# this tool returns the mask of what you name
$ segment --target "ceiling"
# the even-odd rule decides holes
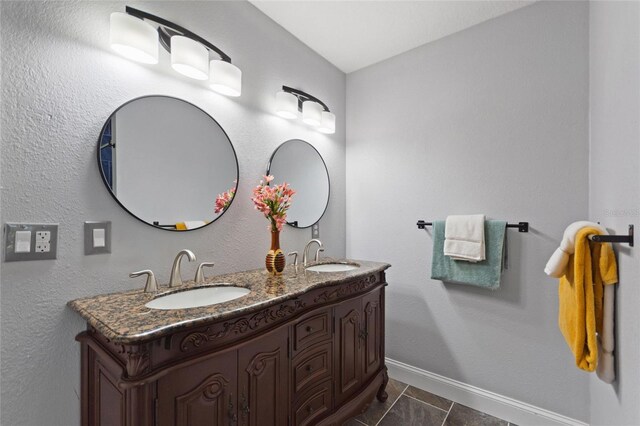
[[[419,1],[385,0],[371,1],[299,0],[293,1],[249,0],[256,7],[312,49],[346,73],[352,72],[430,42],[533,3],[533,1],[489,1],[483,0],[461,1]]]

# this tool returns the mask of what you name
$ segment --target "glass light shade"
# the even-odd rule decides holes
[[[175,35],[171,37],[171,63],[174,70],[188,77],[199,80],[207,80],[209,73],[209,52],[202,44],[188,37]]]
[[[335,134],[335,115],[328,111],[321,111],[321,122],[318,130],[323,133],[330,134]]]
[[[150,64],[154,64],[158,63],[158,34],[153,26],[141,19],[121,12],[115,12],[110,15],[110,42],[111,48],[126,58],[139,62]]]
[[[303,121],[307,124],[315,127],[320,125],[321,121],[321,113],[323,110],[322,106],[318,103],[311,101],[307,101],[303,103],[303,112],[302,110]]]
[[[276,114],[286,119],[294,119],[298,117],[298,98],[294,95],[288,92],[282,91],[276,92]]]
[[[211,89],[221,94],[228,96],[237,97],[241,95],[241,81],[242,73],[240,69],[231,63],[220,60],[212,60],[210,64],[209,85]]]

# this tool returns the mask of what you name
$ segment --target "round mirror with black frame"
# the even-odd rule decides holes
[[[293,139],[285,142],[276,148],[271,157],[267,166],[267,175],[273,175],[276,182],[288,182],[296,192],[293,203],[287,213],[287,224],[297,228],[307,228],[318,222],[324,214],[328,206],[330,191],[329,173],[323,158],[320,154],[312,145],[305,141],[297,139]]]
[[[117,108],[107,120],[100,133],[97,156],[99,169],[104,183],[116,201],[129,213],[146,224],[162,229],[174,231],[186,231],[201,228],[212,223],[224,214],[233,200],[237,186],[239,171],[235,150],[227,134],[217,121],[203,110],[184,100],[166,96],[154,95],[134,99]]]

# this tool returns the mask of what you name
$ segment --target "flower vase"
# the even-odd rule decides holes
[[[280,232],[276,230],[271,232],[271,247],[266,257],[265,261],[265,265],[268,272],[273,275],[280,275],[285,268],[286,260],[284,254],[280,248],[279,237]]]

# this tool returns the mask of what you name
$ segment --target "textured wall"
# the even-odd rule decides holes
[[[626,234],[628,225],[634,223],[637,230],[640,224],[640,2],[604,2],[596,1],[590,3],[590,200],[589,211],[591,220],[599,221],[613,233]],[[637,401],[640,390],[640,375],[637,368],[640,362],[640,313],[637,308],[640,297],[640,253],[637,242],[635,249],[623,244],[615,245],[618,257],[619,283],[616,294],[616,340],[617,382],[610,386],[592,376],[590,390],[591,424],[596,425],[640,425],[640,408]]]
[[[583,2],[541,2],[491,20],[347,76],[347,255],[387,261],[394,266],[388,271],[387,326],[387,356],[444,376],[582,420],[589,420],[589,376],[574,367],[573,359],[557,327],[557,283],[543,274],[544,265],[558,244],[566,224],[587,216],[588,202],[588,4]],[[508,221],[529,220],[533,229],[528,235],[509,230],[509,270],[504,274],[501,289],[494,292],[430,280],[431,236],[415,227],[417,219],[440,219],[449,214],[481,213]]]
[[[79,346],[73,339],[84,323],[64,305],[74,298],[144,286],[143,280],[129,280],[128,272],[150,267],[166,283],[172,258],[180,248],[193,248],[199,259],[216,261],[216,273],[261,267],[269,242],[266,220],[253,211],[249,196],[274,148],[283,141],[299,137],[312,143],[326,159],[332,180],[331,200],[321,228],[328,255],[344,256],[345,213],[344,116],[345,76],[246,2],[167,2],[127,3],[186,26],[226,50],[243,72],[243,96],[237,100],[217,95],[201,83],[189,81],[172,71],[164,52],[158,66],[139,65],[113,54],[108,47],[109,13],[124,10],[125,3],[97,2],[1,2],[2,93],[1,132],[2,221],[60,223],[58,260],[2,264],[1,291],[1,381],[2,424],[15,426],[68,425],[79,424]],[[96,141],[102,125],[113,110],[129,99],[150,94],[163,94],[186,99],[214,116],[227,132],[237,151],[240,167],[239,196],[227,213],[217,223],[201,230],[179,234],[157,230],[143,224],[120,209],[101,182],[95,159]],[[273,96],[282,84],[299,87],[323,99],[337,115],[337,132],[329,137],[273,115]],[[112,255],[83,256],[82,222],[103,219],[113,221]],[[310,237],[310,230],[287,229],[281,238],[285,250],[300,249]],[[195,264],[182,267],[186,277],[194,273]]]

